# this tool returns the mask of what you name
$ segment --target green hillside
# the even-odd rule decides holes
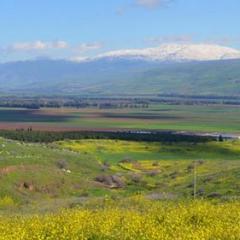
[[[111,60],[101,59],[98,60],[80,63],[76,63],[64,61],[53,61],[49,60],[35,61],[29,61],[16,63],[0,64],[0,93],[7,94],[49,95],[53,94],[58,95],[80,95],[101,96],[124,95],[128,94],[132,95],[147,94],[175,94],[198,95],[233,96],[240,96],[240,60],[231,60],[204,62],[169,63],[134,60],[119,59]]]
[[[240,142],[214,142],[194,144],[184,143],[169,144],[159,143],[129,142],[117,140],[86,140],[57,142],[52,144],[29,144],[0,139],[0,178],[0,212],[38,212],[53,211],[63,207],[75,206],[84,202],[103,197],[117,198],[139,194],[151,199],[192,199],[194,171],[197,170],[197,198],[231,198],[240,194],[239,189],[240,177],[239,173],[240,165],[239,159],[240,149]]]

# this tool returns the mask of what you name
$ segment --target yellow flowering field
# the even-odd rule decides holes
[[[182,202],[184,203],[168,202],[159,202],[147,200],[140,197],[136,197],[130,200],[128,199],[117,201],[109,200],[105,200],[103,204],[92,203],[92,205],[70,210],[63,210],[62,212],[53,214],[19,217],[0,217],[0,239],[17,240],[38,240],[42,239],[57,240],[129,240],[203,240],[236,240],[240,239],[240,202],[215,203],[208,201]]]

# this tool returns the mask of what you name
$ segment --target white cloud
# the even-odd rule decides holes
[[[167,6],[172,2],[176,0],[132,0],[131,4],[120,6],[120,7],[116,9],[115,13],[119,16],[121,16],[125,14],[128,11],[137,7],[142,7],[149,10],[155,9],[159,7],[165,7]]]
[[[96,51],[103,47],[103,44],[99,42],[85,43],[80,43],[70,44],[65,41],[45,41],[40,40],[36,41],[17,42],[4,46],[0,46],[0,53],[6,57],[4,58],[19,59],[38,59],[38,57],[46,56],[52,59],[67,59],[75,61],[83,61],[87,59],[89,55],[93,55],[90,53]]]
[[[79,56],[74,56],[76,57],[72,57],[68,58],[69,61],[78,62],[83,62],[88,60],[90,58]]]
[[[232,45],[239,44],[240,42],[240,37],[231,37],[227,36],[219,37],[213,36],[215,37],[208,37],[208,38],[203,40],[203,42],[211,44],[215,44],[228,45]]]
[[[27,51],[38,50],[55,49],[63,49],[68,48],[68,44],[64,41],[46,42],[38,40],[39,41],[31,42],[23,42],[15,43],[7,47],[8,50],[13,51]]]
[[[81,53],[100,49],[103,47],[102,43],[97,42],[95,43],[83,43],[79,45],[76,47],[76,51],[81,52]]]
[[[193,36],[193,35],[188,34],[190,35],[170,35],[155,37],[147,39],[146,42],[148,42],[152,44],[157,45],[165,43],[190,43],[194,41]]]
[[[69,57],[68,60],[79,62],[85,61],[89,58],[84,55],[89,52],[98,50],[102,48],[103,48],[103,44],[99,42],[94,42],[96,43],[84,43],[80,44],[76,47],[73,49],[74,53],[74,56]]]
[[[140,6],[142,6],[148,8],[154,8],[159,6],[163,6],[170,3],[173,0],[136,0],[136,4]]]
[[[53,42],[52,45],[53,48],[61,49],[65,49],[69,47],[68,43],[64,41],[56,41],[58,42]]]
[[[31,42],[21,42],[12,44],[5,48],[9,51],[21,51],[25,52],[30,51],[52,50],[53,49],[68,49],[72,51],[82,52],[86,52],[96,50],[102,48],[103,44],[98,42],[92,43],[82,43],[75,46],[70,46],[67,42],[63,41],[60,41],[46,42],[38,40],[39,41]]]
[[[47,46],[46,43],[45,43],[41,41],[37,41],[35,42],[27,42],[15,43],[9,46],[8,48],[11,50],[21,51],[36,50],[36,49],[39,50],[46,49]]]

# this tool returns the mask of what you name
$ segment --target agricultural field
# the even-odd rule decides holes
[[[134,129],[163,130],[179,130],[205,132],[238,133],[240,133],[240,109],[238,106],[224,105],[182,105],[163,105],[153,104],[146,108],[105,109],[91,108],[76,109],[66,108],[51,109],[53,108],[36,110],[7,108],[0,108],[0,129],[11,129],[32,127],[36,130],[63,130],[67,131],[72,130],[103,130]]]

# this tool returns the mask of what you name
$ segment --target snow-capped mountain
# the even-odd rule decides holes
[[[193,45],[165,44],[157,48],[153,48],[129,50],[124,50],[109,52],[93,58],[83,59],[81,58],[76,61],[41,59],[33,61],[25,61],[0,64],[0,93],[12,95],[16,94],[47,95],[55,94],[72,95],[91,95],[95,96],[120,95],[125,94],[130,95],[159,94],[233,96],[240,96],[240,51],[230,48],[215,45],[197,44]]]
[[[240,59],[240,51],[232,48],[217,45],[205,44],[164,44],[154,48],[136,49],[129,49],[113,51],[102,54],[96,58],[108,58],[113,59],[117,58],[136,59],[156,61],[204,61],[217,60],[236,59]]]

